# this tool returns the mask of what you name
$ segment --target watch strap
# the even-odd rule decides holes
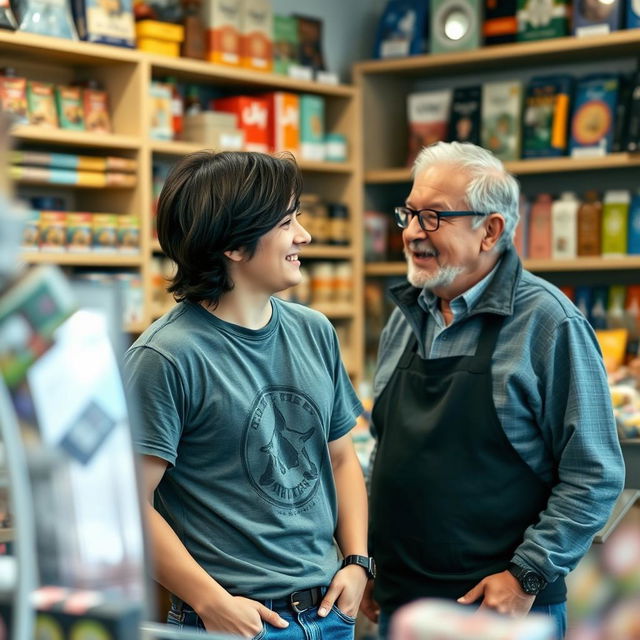
[[[375,579],[376,569],[375,560],[371,557],[353,554],[355,555],[351,555],[345,556],[342,563],[343,568],[352,564],[356,564],[364,569],[370,579]]]

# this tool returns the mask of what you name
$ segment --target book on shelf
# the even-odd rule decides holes
[[[453,94],[449,124],[448,140],[452,141],[469,142],[478,145],[480,144],[481,106],[481,99],[482,87],[478,86],[459,87],[454,89]]]
[[[640,148],[640,71],[636,72],[631,84],[629,99],[627,106],[627,117],[625,142],[626,150],[632,152],[637,152]]]
[[[517,0],[485,0],[484,5],[484,15],[483,30],[484,46],[506,43],[515,41],[517,36],[518,26],[516,15],[518,3]]]
[[[522,154],[524,158],[561,156],[566,153],[568,138],[567,133],[569,117],[569,108],[572,85],[572,77],[564,75],[549,76],[532,78],[526,88],[524,101]]]
[[[607,0],[606,2],[590,0],[573,0],[572,22],[573,34],[577,36],[601,35],[605,35],[611,32],[622,28],[623,6],[622,0]]]
[[[14,180],[29,184],[51,184],[94,187],[107,187],[111,186],[126,187],[134,187],[137,183],[137,178],[135,174],[112,171],[86,171],[49,167],[21,166],[11,165],[9,171],[10,177]]]
[[[137,160],[129,158],[110,156],[91,156],[53,152],[25,151],[11,151],[10,157],[11,163],[15,165],[26,165],[67,169],[73,169],[83,171],[115,171],[127,173],[135,173],[138,168]]]
[[[374,49],[374,58],[387,58],[402,57],[419,54],[428,51],[429,19],[428,3],[417,0],[388,0],[378,24]]]
[[[482,145],[503,161],[513,161],[520,159],[522,132],[521,107],[522,101],[522,84],[518,81],[498,81],[484,84],[482,92],[482,126],[481,131]]]
[[[411,165],[422,148],[439,141],[447,140],[449,117],[453,92],[449,88],[444,90],[428,91],[409,94],[407,98],[408,121],[409,127],[409,145],[407,165]]]
[[[575,102],[571,121],[570,154],[575,157],[594,156],[600,156],[609,153],[612,147],[614,128],[614,121],[618,91],[618,75],[604,73],[586,76],[578,81],[575,93]]]
[[[619,256],[626,255],[628,244],[628,218],[631,195],[628,190],[607,190],[605,194],[603,202],[602,235],[602,256]]]
[[[517,41],[529,41],[561,37],[568,35],[569,27],[570,0],[518,0],[517,20],[518,24]]]

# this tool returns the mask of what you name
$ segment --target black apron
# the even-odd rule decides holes
[[[527,527],[537,522],[548,501],[550,489],[519,456],[504,433],[494,406],[491,359],[504,317],[487,314],[475,355],[424,360],[416,354],[416,339],[413,335],[388,383],[375,404],[372,415],[378,436],[378,448],[371,479],[370,538],[378,569],[374,595],[383,610],[390,611],[405,603],[421,597],[457,599],[488,575],[505,570]],[[567,598],[564,579],[557,579],[537,596],[535,604],[561,603]]]

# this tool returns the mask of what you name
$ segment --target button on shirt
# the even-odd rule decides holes
[[[412,331],[417,336],[420,357],[429,359],[474,354],[482,325],[480,314],[488,312],[506,316],[494,353],[492,368],[494,405],[506,435],[517,453],[546,484],[554,487],[550,500],[538,523],[528,528],[513,558],[514,562],[539,572],[549,581],[568,573],[587,550],[595,533],[604,525],[623,484],[624,469],[605,372],[595,334],[582,314],[557,288],[523,269],[513,249],[508,249],[491,273],[473,287],[450,302],[454,321],[446,327],[435,294],[403,284],[395,287],[391,291],[397,305],[381,336],[377,369],[374,381],[374,399],[379,396],[394,370]]]

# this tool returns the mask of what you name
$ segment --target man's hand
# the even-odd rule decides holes
[[[366,586],[359,610],[371,621],[378,624],[380,609],[378,603],[373,599],[374,580],[369,580]]]
[[[492,609],[499,613],[513,617],[523,617],[527,615],[533,604],[535,597],[524,593],[515,577],[508,570],[486,577],[457,601],[463,604],[471,604],[482,598],[480,609]]]
[[[367,576],[363,568],[356,565],[350,565],[343,568],[336,573],[318,609],[318,615],[323,618],[328,614],[334,604],[344,613],[355,618],[357,614],[367,581]]]
[[[279,628],[286,628],[290,624],[275,612],[269,609],[259,602],[243,597],[230,595],[223,600],[210,607],[211,611],[196,611],[204,623],[206,631],[220,631],[248,638],[252,638],[261,631],[265,622]]]

